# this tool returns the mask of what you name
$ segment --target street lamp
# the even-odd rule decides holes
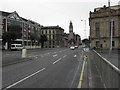
[[[109,13],[110,13],[109,15],[110,23],[110,42],[109,53],[109,55],[112,50],[112,42],[113,32],[112,28],[113,30],[113,21],[111,13],[110,3],[110,0],[108,0]]]
[[[86,31],[86,20],[82,20],[80,21],[84,21],[85,25],[84,30],[85,38],[87,38]]]

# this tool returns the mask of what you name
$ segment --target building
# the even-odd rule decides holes
[[[73,25],[71,21],[70,20],[69,29],[69,34],[68,39],[69,41],[69,45],[74,45],[75,43],[75,35],[73,31]]]
[[[68,41],[69,34],[65,33],[64,34],[63,38],[64,36],[64,47],[69,47],[69,39]]]
[[[69,28],[69,33],[68,38],[69,42],[69,46],[74,45],[78,45],[79,46],[81,42],[81,39],[79,35],[74,33],[73,30],[73,26],[72,21],[70,21]]]
[[[26,48],[39,48],[40,46],[40,44],[37,39],[36,40],[34,36],[34,40],[32,36],[34,35],[35,36],[39,36],[41,27],[41,25],[35,22],[24,18],[19,16],[17,12],[15,11],[10,13],[8,12],[0,11],[1,15],[0,13],[0,17],[2,17],[2,26],[0,26],[1,28],[0,33],[1,31],[2,33],[2,34],[6,32],[15,32],[17,34],[18,38],[13,42],[11,43],[16,43],[21,44]],[[8,43],[7,45],[7,43],[3,43],[3,44],[7,50]],[[0,34],[1,36],[1,33]],[[2,39],[1,37],[0,38]]]
[[[89,24],[90,26],[90,36],[91,48],[100,47],[100,48],[109,49],[112,45],[112,48],[116,49],[116,48],[120,47],[120,24],[119,26],[120,22],[120,5],[115,5],[117,6],[111,6],[110,8],[105,6],[104,7],[96,8],[95,7],[94,12],[90,12]]]
[[[47,41],[45,42],[45,46],[43,47],[50,48],[59,47],[63,47],[65,44],[70,45],[80,44],[79,43],[80,38],[79,35],[75,35],[73,31],[73,26],[71,21],[70,20],[69,30],[69,34],[64,34],[64,29],[58,26],[43,26],[36,22],[31,20],[26,19],[18,15],[19,14],[15,11],[10,13],[11,12],[8,12],[0,11],[0,39],[2,43],[2,41],[2,35],[6,32],[12,32],[17,33],[15,34],[19,37],[14,41],[11,43],[21,44],[26,48],[41,48],[41,43],[40,41],[41,35],[46,35],[47,37]],[[4,49],[8,49],[10,48],[7,42],[1,44],[6,48]]]
[[[67,47],[77,45],[78,47],[81,43],[81,38],[77,33],[76,35],[73,31],[73,26],[72,21],[70,21],[69,26],[69,33],[64,33],[64,46]]]
[[[77,33],[75,36],[76,45],[79,46],[81,43],[81,38]]]
[[[43,47],[48,48],[62,47],[64,46],[64,38],[63,37],[64,33],[64,29],[58,26],[45,26],[41,27],[41,34],[42,34],[47,36],[47,42],[45,42],[45,46]]]
[[[3,23],[2,18],[2,13],[0,11],[0,49],[2,49],[2,27]]]

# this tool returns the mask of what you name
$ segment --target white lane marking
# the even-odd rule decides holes
[[[79,70],[80,66],[80,62],[81,64],[80,60],[79,63],[76,70],[73,78],[72,81],[70,88],[72,88],[74,82],[77,74]],[[80,59],[81,61],[83,57],[83,50],[82,53],[80,57]]]
[[[58,55],[56,54],[54,55],[52,56],[55,57]]]
[[[74,57],[77,57],[77,55],[74,55]]]
[[[52,63],[54,64],[61,60],[63,58],[60,58],[54,62]]]
[[[42,69],[41,69],[34,73],[20,80],[15,83],[12,84],[5,88],[6,89],[10,88],[20,83],[33,76],[39,73],[44,70],[46,69],[44,68]]]
[[[64,58],[68,55],[64,55],[63,58]]]

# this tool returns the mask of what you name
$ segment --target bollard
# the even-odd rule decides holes
[[[26,49],[22,49],[22,58],[25,58],[27,55],[27,50]]]
[[[84,56],[84,61],[87,62],[88,58],[88,56]]]

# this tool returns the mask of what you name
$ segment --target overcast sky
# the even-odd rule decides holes
[[[72,21],[73,25],[73,30],[75,33],[80,35],[82,39],[86,38],[85,36],[88,35],[87,36],[88,38],[89,34],[89,13],[90,11],[94,11],[94,8],[101,7],[105,6],[104,5],[108,6],[108,0],[0,0],[0,9],[1,11],[12,12],[16,11],[21,17],[32,20],[44,26],[54,26],[58,25],[64,29],[67,34],[69,31],[69,26],[70,20]],[[109,0],[111,1],[111,5],[118,5],[118,3],[120,0]],[[85,22],[80,20],[86,20],[87,24],[86,23],[86,35],[85,35]]]

